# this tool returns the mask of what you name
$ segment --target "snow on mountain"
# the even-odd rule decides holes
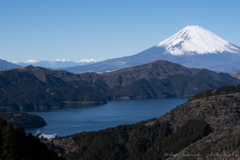
[[[79,61],[73,61],[65,59],[56,59],[52,61],[39,61],[39,62],[35,60],[29,59],[31,60],[29,60],[25,62],[18,62],[16,61],[11,63],[19,64],[17,65],[24,66],[31,65],[43,67],[48,68],[54,68],[52,69],[61,68],[70,67],[72,66],[83,65],[99,62],[99,60],[91,59],[83,59]]]
[[[20,62],[17,61],[13,61],[5,60],[8,62],[16,64]]]
[[[163,47],[169,52],[173,55],[179,55],[190,54],[188,55],[197,54],[209,54],[221,52],[220,53],[224,52],[236,53],[240,50],[227,41],[223,39],[215,34],[199,26],[187,26],[169,38],[163,41],[156,45],[158,47]]]
[[[123,57],[118,58],[110,59],[96,63],[86,65],[82,66],[78,66],[63,68],[67,71],[75,73],[90,72],[102,72],[111,71],[133,66],[147,63],[158,60],[165,60],[183,65],[183,66],[193,68],[206,68],[214,71],[221,72],[227,72],[229,73],[240,70],[240,47],[233,44],[227,41],[213,33],[199,26],[187,26],[169,38],[154,46],[134,55]]]
[[[206,68],[214,71],[221,72],[225,72],[232,73],[230,72],[240,71],[240,47],[233,44],[227,41],[213,33],[199,26],[187,26],[169,38],[163,41],[158,44],[143,51],[134,55],[123,57],[105,60],[106,61],[99,61],[92,59],[84,59],[76,62],[70,61],[64,59],[62,60],[58,59],[54,61],[41,61],[32,65],[56,69],[56,68],[65,70],[71,72],[75,73],[90,72],[102,72],[111,71],[133,66],[147,63],[158,60],[165,60],[183,65],[183,66],[193,68]]]
[[[52,61],[63,62],[69,62],[71,60],[63,59],[56,59]]]
[[[24,63],[33,64],[38,62],[35,60],[30,59],[30,60],[23,62]]]
[[[99,62],[101,60],[89,59],[83,59],[79,61],[76,62],[88,62],[86,63],[93,62]]]

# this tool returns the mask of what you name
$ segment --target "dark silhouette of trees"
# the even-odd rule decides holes
[[[10,122],[6,122],[5,120],[0,117],[0,160],[19,160],[23,159],[32,160],[32,159],[37,160],[56,160],[65,159],[63,158],[58,157],[57,153],[48,149],[46,145],[40,142],[36,137],[31,134],[26,135],[25,131],[22,127],[18,127],[15,129]]]
[[[152,126],[146,126],[144,121],[133,125],[121,125],[116,127],[98,131],[94,132],[86,132],[74,135],[73,138],[75,144],[82,143],[80,142],[84,141],[80,151],[72,153],[70,153],[65,157],[68,159],[77,159],[79,155],[79,157],[83,159],[89,160],[94,159],[107,159],[112,160],[116,159],[141,160],[149,160],[147,159],[155,160],[159,160],[167,158],[166,153],[177,153],[190,144],[195,142],[201,139],[210,133],[210,129],[208,124],[206,122],[198,120],[190,120],[174,132],[172,130],[170,125],[168,121],[160,124],[157,120]]]

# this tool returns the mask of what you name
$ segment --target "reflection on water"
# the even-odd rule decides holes
[[[41,132],[45,134],[57,134],[60,136],[64,136],[81,132],[86,131],[94,131],[110,127],[114,127],[118,125],[129,124],[135,123],[140,121],[145,120],[151,119],[155,117],[159,117],[177,106],[186,102],[189,98],[182,98],[180,99],[161,99],[139,100],[113,101],[107,103],[103,105],[79,106],[73,106],[61,109],[35,110],[35,112],[26,112],[26,113],[39,115],[44,118],[47,123],[47,125],[43,127],[31,129],[25,129],[26,133],[31,132],[35,135],[38,128]]]

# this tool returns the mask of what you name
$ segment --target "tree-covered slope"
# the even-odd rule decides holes
[[[41,127],[46,125],[46,123],[43,118],[40,117],[36,115],[32,115],[20,112],[17,111],[9,108],[0,108],[0,117],[9,122],[16,128],[16,127],[20,126],[24,128],[32,128]]]
[[[155,123],[151,126],[147,126],[144,124],[152,120],[148,121],[144,121],[133,125],[121,125],[116,127],[98,131],[94,132],[85,132],[68,137],[58,139],[53,141],[52,145],[47,144],[51,149],[55,149],[59,151],[64,151],[60,153],[65,155],[66,159],[84,159],[88,160],[97,159],[109,159],[113,160],[122,159],[134,160],[135,159],[143,160],[152,159],[163,159],[169,157],[164,155],[167,152],[173,151],[178,152],[180,151],[189,145],[201,139],[209,134],[210,130],[209,126],[206,122],[202,121],[189,121],[182,126],[175,132],[172,131],[171,126],[168,121],[161,123]]]
[[[24,160],[22,159],[30,160],[56,160],[65,159],[63,158],[58,157],[57,153],[48,149],[46,145],[42,143],[35,137],[31,134],[26,135],[23,128],[22,127],[18,127],[15,129],[11,124],[11,123],[6,121],[0,117],[0,160]]]
[[[178,64],[160,60],[146,64],[127,68],[111,72],[101,73],[103,74],[91,73],[85,73],[77,75],[82,79],[91,83],[101,83],[109,87],[109,91],[107,94],[109,99],[133,99],[152,98],[175,97],[189,97],[204,90],[211,89],[224,86],[240,84],[239,80],[225,73],[218,73],[205,69],[201,69],[187,68],[183,66]]]
[[[12,107],[16,109],[26,109],[43,108],[47,108],[52,107],[59,108],[66,104],[71,103],[106,103],[106,102],[100,92],[95,89],[90,83],[80,80],[76,83],[73,84],[65,81],[51,74],[47,73],[37,76],[27,71],[23,68],[24,69],[16,69],[5,71],[0,72],[0,94],[2,95],[0,98],[0,106],[8,106]]]
[[[219,87],[231,85],[235,84],[239,84],[239,81],[235,78],[233,79],[230,75],[222,73],[217,75],[222,80],[214,79],[209,76],[207,70],[203,70],[192,77],[188,77],[180,75],[170,75],[166,78],[160,79],[153,78],[149,80],[143,79],[137,80],[132,83],[125,86],[116,86],[111,89],[109,94],[109,98],[116,99],[120,99],[123,97],[130,99],[154,98],[177,97],[190,97],[197,93],[202,91]]]

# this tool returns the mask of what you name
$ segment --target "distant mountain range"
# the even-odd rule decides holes
[[[79,61],[72,61],[64,59],[58,59],[51,61],[39,61],[39,62],[35,60],[29,60],[25,62],[19,62],[15,61],[11,62],[3,60],[0,59],[0,71],[7,70],[11,69],[18,68],[30,65],[42,67],[50,69],[64,68],[65,67],[78,66],[95,63],[100,62],[100,60],[90,59],[83,59]]]
[[[214,71],[221,72],[226,72],[230,73],[240,70],[240,47],[233,44],[225,40],[213,33],[199,26],[187,26],[174,35],[158,44],[152,47],[137,54],[130,56],[112,59],[107,60],[96,63],[83,66],[78,66],[63,68],[64,70],[75,73],[90,72],[103,72],[116,70],[132,66],[139,65],[151,62],[157,60],[166,60],[183,65],[187,67],[196,68],[206,68]]]
[[[55,59],[57,60],[49,61],[39,61],[39,62],[35,60],[29,60],[25,62],[13,62],[13,63],[23,67],[26,66],[30,65],[42,67],[46,68],[50,68],[54,69],[58,68],[62,68],[75,66],[79,66],[89,64],[95,63],[100,61],[99,60],[91,59],[83,59],[79,61],[74,61],[63,59]]]
[[[75,74],[61,70],[50,70],[40,67],[29,66],[0,72],[0,83],[1,89],[0,106],[12,107],[16,109],[29,109],[31,110],[41,108],[60,108],[66,105],[91,104],[103,104],[110,100],[121,99],[142,99],[153,98],[176,97],[189,97],[204,90],[223,86],[240,84],[240,80],[225,73],[218,73],[205,69],[201,69],[187,68],[178,64],[165,61],[159,60],[146,64],[127,68],[111,72],[106,72],[101,74],[95,73],[89,73]]]
[[[240,79],[240,71],[237,71],[229,74],[232,75],[230,76]]]
[[[4,60],[0,59],[0,71],[3,70],[7,70],[21,67],[21,66],[14,64]]]
[[[16,62],[10,63],[6,61],[0,60],[0,70],[5,70],[29,65],[38,66],[51,69],[65,70],[73,73],[96,72],[104,72],[116,70],[133,66],[138,65],[144,64],[158,60],[168,60],[168,61],[180,64],[186,67],[195,68],[204,68],[212,70],[218,72],[225,72],[229,73],[239,71],[240,67],[239,63],[240,61],[240,47],[233,44],[225,40],[213,33],[199,26],[187,26],[169,38],[152,47],[141,52],[135,55],[117,58],[101,61],[90,59],[91,60],[84,59],[80,61],[72,61],[64,59],[57,59],[53,61],[41,61],[29,60],[25,62]]]

